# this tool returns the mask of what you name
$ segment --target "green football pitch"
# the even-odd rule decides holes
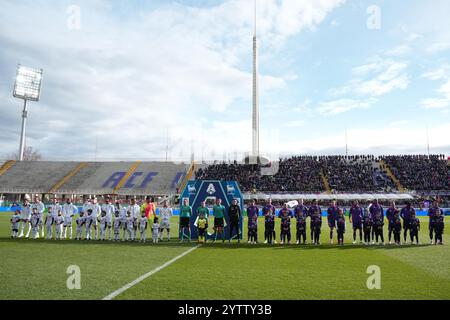
[[[450,299],[450,227],[447,227],[444,237],[444,246],[429,246],[427,218],[422,218],[421,246],[374,246],[352,245],[351,232],[347,232],[345,246],[330,245],[328,227],[323,228],[321,246],[248,245],[245,237],[243,244],[207,244],[199,246],[172,263],[168,263],[196,246],[196,244],[181,244],[176,240],[157,244],[61,241],[10,239],[10,213],[1,213],[0,218],[0,299],[102,299],[153,270],[159,270],[113,298],[118,299],[173,299],[177,300],[244,299]],[[80,271],[81,288],[72,290],[67,289],[68,266],[77,265]],[[368,290],[367,285],[369,266],[379,266],[381,289]],[[260,220],[259,236],[263,241],[263,220]],[[178,230],[177,221],[174,217],[173,230]]]

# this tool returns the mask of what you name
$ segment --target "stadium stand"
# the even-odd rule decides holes
[[[175,194],[189,167],[189,164],[183,164],[159,162],[89,162],[85,163],[75,162],[52,162],[38,161],[36,162],[17,162],[0,177],[0,193],[9,194],[37,193],[74,194],[107,194],[130,195],[170,195]]]
[[[402,156],[384,156],[380,158],[390,167],[390,169],[404,187],[410,190],[448,190],[450,183],[450,172],[448,162],[444,155],[433,155],[429,156],[423,155],[404,155]]]
[[[24,161],[22,162],[15,162],[13,166],[0,177],[0,188],[5,189],[10,189],[29,190],[29,192],[44,193],[49,190],[59,181],[64,178],[65,175],[77,165],[73,162],[32,162]]]
[[[447,195],[450,191],[450,163],[443,155],[423,156],[386,156],[378,157],[367,155],[360,156],[295,156],[281,159],[272,163],[269,169],[264,165],[241,164],[236,162],[230,163],[201,164],[196,166],[195,178],[201,180],[225,180],[238,181],[243,192],[260,193],[302,193],[306,194],[323,193],[333,194],[356,193],[401,193],[415,191],[421,194],[428,192],[443,191],[442,195]],[[193,164],[157,162],[51,162],[47,161],[25,162],[6,161],[0,168],[0,194],[21,194],[30,193],[51,194],[75,194],[82,195],[103,194],[132,195],[138,196],[149,195],[173,195],[178,193],[194,171]],[[274,168],[278,168],[275,174],[265,174]]]
[[[203,180],[237,180],[244,192],[325,192],[328,188],[327,183],[333,193],[349,192],[353,193],[376,192],[403,192],[403,186],[412,191],[450,191],[450,168],[447,161],[443,155],[427,156],[389,156],[377,157],[370,155],[358,155],[354,156],[296,156],[279,160],[279,172],[272,176],[259,175],[262,169],[260,165],[228,164],[224,163],[211,165],[196,172],[196,178]]]

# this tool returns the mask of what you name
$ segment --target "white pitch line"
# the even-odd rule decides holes
[[[188,254],[197,249],[201,245],[198,245],[186,251],[167,262],[151,271],[143,275],[119,289],[113,292],[107,296],[102,299],[103,300],[111,300],[132,287],[141,282],[147,278],[167,267]]]

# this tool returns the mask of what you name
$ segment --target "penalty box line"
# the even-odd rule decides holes
[[[201,246],[202,245],[198,245],[186,251],[167,262],[151,271],[139,277],[133,281],[127,284],[121,288],[113,292],[102,299],[103,300],[111,300],[113,299],[127,290],[141,282],[151,276],[167,267],[195,250]]]

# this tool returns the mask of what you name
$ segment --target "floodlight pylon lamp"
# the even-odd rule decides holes
[[[26,67],[19,64],[17,70],[13,94],[15,98],[23,99],[24,103],[22,115],[22,122],[20,143],[19,150],[19,160],[23,162],[24,156],[26,125],[28,115],[27,108],[27,102],[30,101],[38,102],[40,98],[41,85],[42,81],[43,69],[35,69]]]
[[[14,88],[13,96],[20,99],[37,102],[40,98],[40,94],[42,81],[43,69],[35,69],[27,67],[20,65],[18,65],[17,71]]]

